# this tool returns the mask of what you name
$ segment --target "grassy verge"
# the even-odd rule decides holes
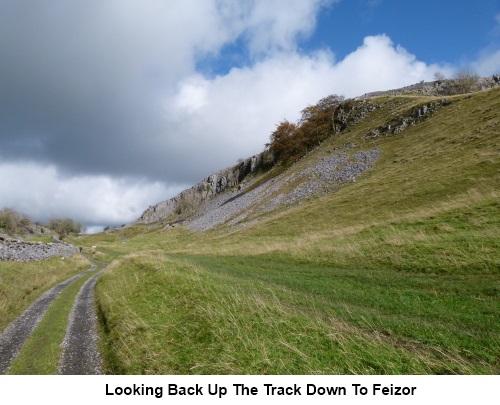
[[[57,374],[59,360],[62,348],[61,345],[66,333],[68,318],[74,303],[75,298],[83,284],[87,279],[95,274],[98,269],[77,280],[64,289],[49,307],[42,320],[24,345],[20,354],[13,364],[9,371],[9,374],[22,375],[44,375]]]
[[[295,258],[273,255],[228,257],[199,255],[167,257],[158,252],[129,256],[111,266],[99,282],[97,291],[101,315],[106,328],[105,350],[108,372],[138,374],[322,374],[494,373],[499,371],[499,328],[492,323],[498,312],[498,298],[492,289],[493,278],[406,274],[387,270],[339,269],[321,264],[305,264]]]
[[[55,285],[68,278],[85,270],[90,266],[90,262],[84,257],[80,255],[76,255],[71,259],[62,259],[57,257],[44,261],[21,263],[8,261],[0,262],[0,330],[2,330],[25,310],[29,305],[46,291]]]

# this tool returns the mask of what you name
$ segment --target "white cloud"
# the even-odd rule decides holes
[[[500,49],[496,50],[484,50],[476,61],[472,63],[472,68],[481,76],[488,76],[500,73]]]
[[[401,87],[423,80],[431,80],[435,71],[448,69],[435,65],[428,65],[420,61],[400,46],[395,46],[386,35],[366,37],[363,45],[338,63],[330,52],[324,51],[305,56],[295,52],[277,53],[247,68],[233,69],[226,75],[213,78],[206,78],[198,74],[191,76],[181,83],[176,94],[165,102],[167,127],[174,128],[177,139],[176,148],[204,158],[204,163],[213,170],[232,164],[239,158],[261,151],[277,123],[282,119],[297,120],[303,107],[316,102],[321,98],[334,93],[352,97],[371,91]]]
[[[250,50],[255,53],[267,53],[277,51],[287,51],[294,50],[297,44],[297,39],[301,37],[305,37],[311,34],[316,24],[316,18],[319,7],[335,2],[331,0],[312,0],[308,1],[298,0],[276,0],[272,1],[264,0],[257,0],[252,3],[254,7],[239,15],[244,15],[242,25],[243,31],[249,40]]]
[[[0,164],[0,207],[11,207],[28,214],[37,220],[44,221],[52,217],[69,217],[87,224],[100,225],[119,225],[130,222],[138,218],[147,207],[154,202],[166,199],[176,194],[187,186],[181,185],[167,187],[160,183],[149,183],[132,179],[119,179],[106,176],[86,176],[64,177],[60,175],[54,166],[42,166],[31,163],[17,164]]]

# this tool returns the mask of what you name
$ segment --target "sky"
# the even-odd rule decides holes
[[[70,217],[87,225],[90,231],[107,226],[118,226],[135,221],[148,206],[173,196],[216,171],[262,151],[276,125],[283,119],[297,121],[303,108],[332,93],[353,97],[372,91],[396,88],[432,78],[438,70],[450,78],[458,70],[469,67],[482,76],[500,73],[500,0],[423,0],[417,1],[379,0],[46,0],[0,0],[0,208],[14,208],[41,222],[54,217]]]

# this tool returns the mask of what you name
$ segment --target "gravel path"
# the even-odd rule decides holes
[[[101,367],[102,363],[100,355],[98,351],[97,322],[97,318],[94,305],[94,289],[98,278],[102,271],[101,271],[85,282],[77,296],[71,313],[65,338],[62,345],[63,349],[59,365],[59,374],[80,375],[101,374]]]
[[[0,374],[5,374],[20,351],[25,342],[44,316],[46,310],[63,289],[76,280],[88,273],[94,270],[96,266],[93,265],[89,270],[72,277],[49,290],[40,297],[19,317],[6,328],[0,335]]]

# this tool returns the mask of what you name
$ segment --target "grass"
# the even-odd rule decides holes
[[[498,369],[498,345],[489,344],[500,332],[498,326],[492,330],[490,326],[498,309],[498,293],[492,293],[491,277],[484,279],[480,285],[472,284],[469,278],[449,276],[410,275],[380,270],[342,270],[320,265],[305,265],[293,259],[271,255],[245,257],[197,256],[165,257],[161,252],[129,256],[115,263],[99,282],[98,290],[101,313],[105,322],[108,372],[122,374],[319,374],[492,373]],[[460,296],[469,296],[468,300],[459,300]]]
[[[372,169],[352,182],[322,197],[309,199],[300,205],[260,216],[259,221],[241,229],[222,228],[202,233],[192,233],[180,228],[166,230],[159,224],[135,226],[78,240],[84,246],[98,245],[98,256],[113,262],[97,284],[97,296],[103,328],[106,367],[109,373],[138,374],[337,374],[498,374],[500,370],[500,256],[499,153],[500,89],[449,98],[450,103],[416,125],[408,127],[401,134],[367,138],[365,134],[436,99],[425,97],[384,97],[372,100],[380,105],[367,119],[331,138],[287,171],[294,175],[346,144],[354,145],[353,152],[378,148],[382,153]],[[278,192],[286,193],[291,182]]]
[[[80,255],[76,255],[71,259],[62,260],[59,256],[48,260],[25,263],[14,262],[8,261],[0,262],[0,330],[2,330],[16,318],[34,301],[46,291],[64,280],[84,271],[90,266],[90,262],[84,257]]]
[[[69,315],[73,306],[74,301],[84,282],[90,277],[94,275],[96,270],[75,281],[65,288],[48,308],[42,320],[26,342],[17,358],[13,363],[8,374],[23,375],[48,375],[57,374],[60,355],[62,351],[62,345],[66,332]]]
[[[26,241],[31,242],[36,242],[49,243],[53,242],[52,237],[51,235],[40,235],[36,236],[25,238]]]

